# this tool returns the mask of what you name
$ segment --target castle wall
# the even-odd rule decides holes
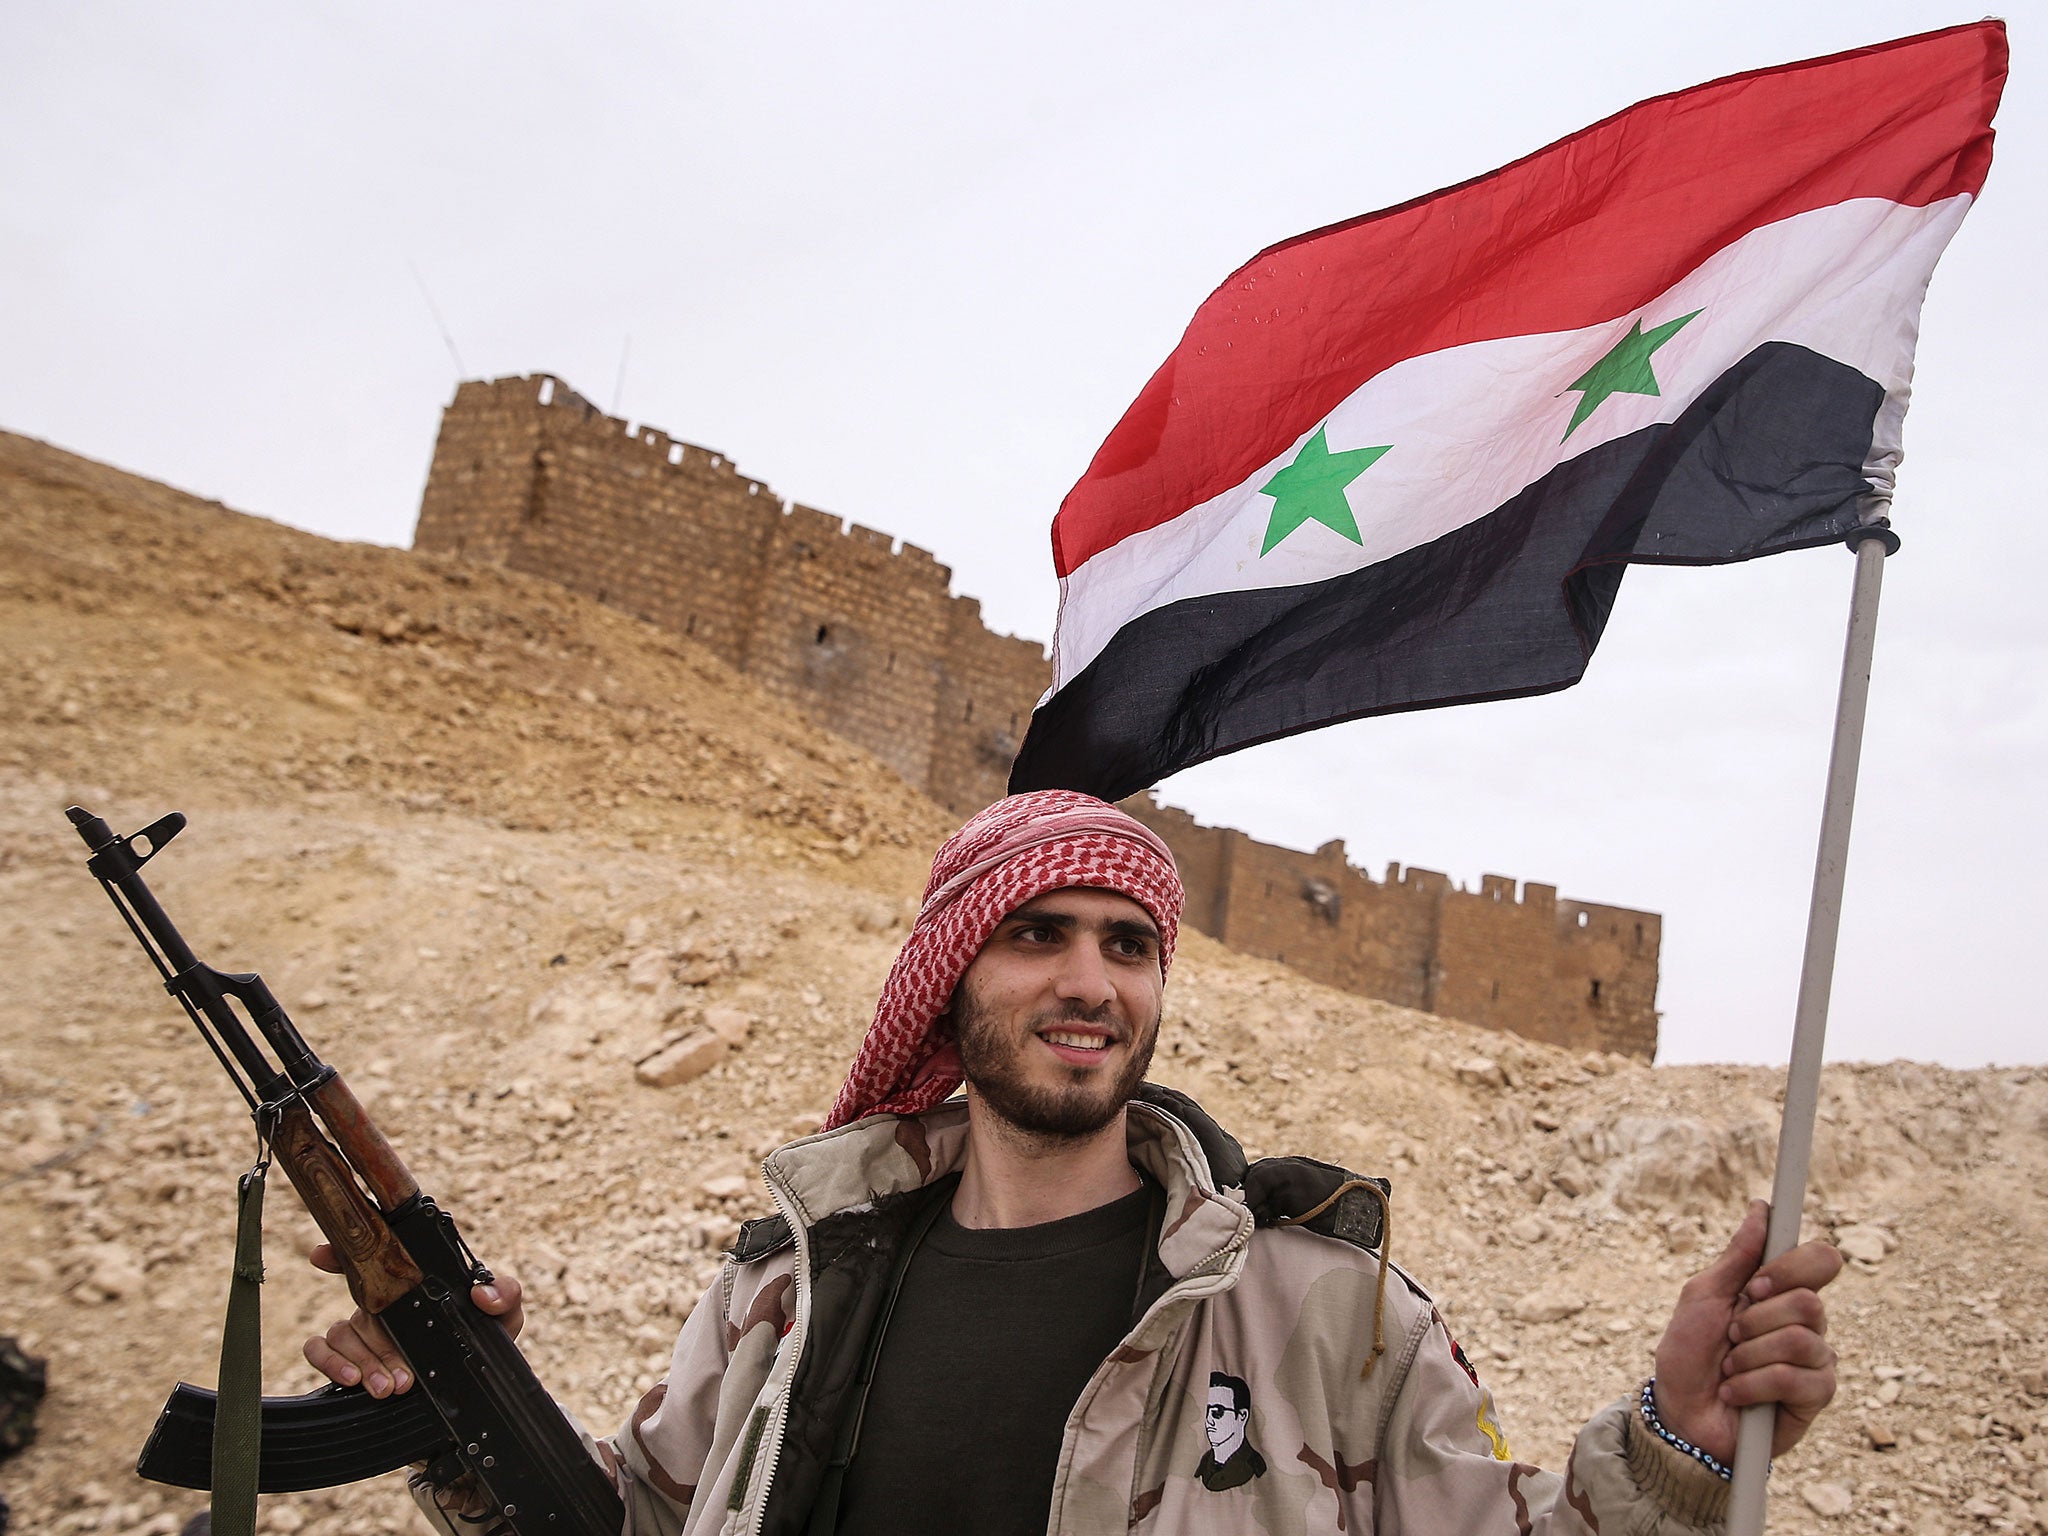
[[[1573,1049],[1595,1049],[1651,1059],[1657,1042],[1656,986],[1662,921],[1654,914],[1559,900],[1555,888],[1531,882],[1521,888],[1504,876],[1485,876],[1478,891],[1465,891],[1440,872],[1391,865],[1384,883],[1349,864],[1340,841],[1309,854],[1257,841],[1234,829],[1206,827],[1143,794],[1123,803],[1173,848],[1188,892],[1187,923],[1240,951],[1273,959],[1332,986]]]
[[[794,505],[770,533],[754,626],[742,668],[821,725],[866,747],[910,782],[932,790],[932,745],[939,670],[948,637],[949,571],[913,545],[897,553],[890,536]]]
[[[993,633],[982,622],[979,601],[968,597],[951,598],[946,641],[940,665],[932,730],[930,782],[946,791],[936,796],[961,810],[988,804],[1006,794],[1008,774],[1033,708],[1050,681],[1050,664],[1038,643]]]
[[[542,378],[463,383],[445,417],[415,536],[415,547],[484,560],[548,579],[705,644],[735,667],[745,663],[762,576],[762,548],[782,511],[768,488],[741,475],[719,455],[603,414],[557,380]]]
[[[1561,1016],[1572,1006],[1591,1043],[1622,1054],[1644,1054],[1640,1044],[1646,1020],[1654,1052],[1657,989],[1661,944],[1661,919],[1657,914],[1605,905],[1561,901],[1558,905],[1558,943],[1554,951],[1554,987]]]
[[[1122,808],[1155,831],[1172,849],[1185,892],[1184,921],[1190,926],[1223,942],[1227,924],[1231,858],[1235,840],[1243,836],[1233,829],[1203,826],[1182,809],[1157,804],[1150,794],[1142,794],[1122,802]]]
[[[1559,1045],[1592,1046],[1598,1044],[1558,989],[1553,957],[1559,939],[1554,889],[1532,885],[1524,899],[1517,900],[1516,881],[1497,876],[1484,876],[1478,892],[1452,891],[1443,897],[1437,956],[1442,975],[1438,996],[1439,1008],[1448,1015],[1498,1028],[1506,1028]]]
[[[999,798],[1026,719],[1051,677],[1041,646],[987,631],[975,601],[950,594],[950,571],[924,550],[808,507],[790,505],[712,451],[606,415],[555,378],[539,376],[463,383],[443,419],[414,544],[542,576],[704,644],[818,723],[867,749],[944,804],[968,812]]]
[[[522,525],[532,509],[537,452],[540,447],[543,416],[529,392],[505,390],[498,383],[464,381],[443,416],[414,537],[414,547],[498,565],[507,564]]]
[[[463,382],[443,419],[414,545],[542,576],[703,644],[822,726],[865,748],[943,804],[968,813],[1000,797],[1031,710],[1050,682],[1050,664],[1038,644],[989,632],[975,600],[950,593],[950,571],[923,550],[807,507],[790,505],[712,451],[606,415],[551,376]],[[1442,873],[1391,866],[1384,883],[1349,865],[1340,841],[1306,854],[1201,824],[1144,796],[1125,803],[1172,847],[1188,891],[1187,924],[1241,951],[1277,960],[1329,985],[1563,1045],[1653,1056],[1660,921],[1654,914],[1559,900],[1553,888],[1487,875],[1476,892],[1461,891]]]

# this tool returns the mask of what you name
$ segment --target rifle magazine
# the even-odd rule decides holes
[[[453,1445],[451,1438],[425,1394],[417,1391],[379,1400],[359,1387],[329,1386],[305,1395],[262,1398],[259,1493],[295,1492],[352,1483],[436,1456]],[[216,1393],[181,1382],[173,1389],[138,1459],[137,1474],[150,1481],[202,1490],[210,1487]]]

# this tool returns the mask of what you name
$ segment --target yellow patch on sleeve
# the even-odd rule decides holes
[[[1505,1437],[1499,1425],[1490,1395],[1482,1391],[1480,1403],[1476,1416],[1477,1426],[1490,1443],[1495,1459],[1506,1462],[1513,1459]]]

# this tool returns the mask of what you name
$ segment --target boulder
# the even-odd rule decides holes
[[[1891,1249],[1896,1246],[1896,1239],[1885,1229],[1866,1224],[1844,1227],[1835,1234],[1835,1243],[1846,1259],[1873,1266],[1881,1263]]]
[[[1618,1159],[1612,1188],[1615,1206],[1627,1212],[1694,1212],[1712,1208],[1740,1193],[1755,1170],[1746,1142],[1727,1128],[1688,1118],[1627,1116],[1615,1124],[1613,1136]]]
[[[1803,1502],[1816,1514],[1825,1518],[1840,1518],[1850,1513],[1854,1501],[1851,1489],[1843,1483],[1817,1481],[1803,1484],[1800,1491]]]
[[[1498,1089],[1506,1086],[1507,1078],[1499,1062],[1492,1058],[1483,1056],[1473,1056],[1460,1060],[1455,1067],[1455,1073],[1458,1081],[1470,1087]]]
[[[727,1041],[707,1028],[692,1031],[681,1038],[660,1048],[637,1064],[635,1074],[640,1081],[654,1087],[670,1087],[692,1080],[710,1070],[730,1049]]]
[[[652,993],[659,990],[672,974],[672,959],[664,949],[646,949],[632,956],[625,967],[628,987],[635,991]]]
[[[1586,1305],[1585,1297],[1571,1294],[1561,1289],[1540,1289],[1526,1294],[1512,1303],[1509,1314],[1517,1321],[1524,1323],[1546,1323],[1559,1321],[1572,1316],[1583,1310]]]
[[[119,1301],[141,1290],[146,1282],[142,1263],[133,1251],[116,1242],[89,1244],[85,1251],[89,1269],[76,1290],[82,1299],[97,1301]]]
[[[714,1006],[704,1009],[703,1018],[705,1027],[729,1047],[737,1046],[743,1042],[755,1023],[753,1015],[743,1010],[728,1006]]]
[[[1594,1186],[1592,1174],[1576,1156],[1567,1156],[1551,1176],[1551,1182],[1556,1188],[1569,1197],[1578,1198],[1588,1194]]]

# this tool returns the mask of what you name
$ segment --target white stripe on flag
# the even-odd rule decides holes
[[[1648,305],[1582,330],[1490,340],[1407,359],[1381,372],[1237,487],[1094,556],[1062,581],[1052,692],[1066,685],[1135,617],[1184,599],[1240,590],[1312,584],[1372,565],[1441,537],[1495,510],[1560,462],[1645,427],[1673,421],[1733,364],[1767,341],[1796,343],[1864,373],[1886,389],[1865,471],[1879,500],[1888,500],[1898,459],[1920,308],[1933,267],[1967,210],[1971,198],[1963,194],[1923,208],[1864,198],[1798,215],[1755,231],[1720,251]],[[1262,559],[1260,551],[1275,501],[1258,491],[1320,429],[1330,452],[1391,445],[1346,491],[1363,540],[1359,545],[1316,522],[1304,523]],[[1645,331],[1695,311],[1700,315],[1657,349],[1651,361],[1660,395],[1611,394],[1565,439],[1580,395],[1564,387],[1587,372],[1640,320]]]

